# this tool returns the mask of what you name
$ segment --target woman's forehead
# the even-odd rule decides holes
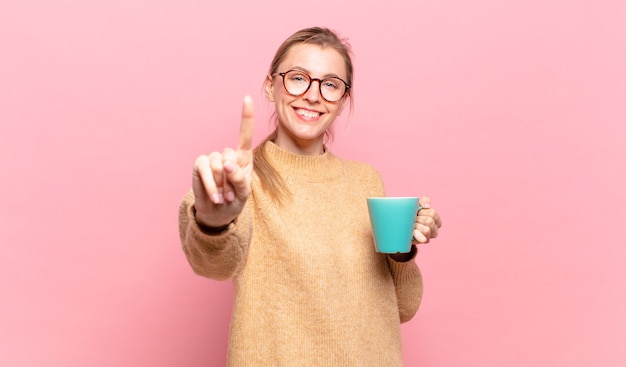
[[[308,72],[312,77],[338,76],[342,78],[346,78],[346,69],[345,60],[338,51],[331,47],[324,47],[313,44],[297,44],[290,48],[285,58],[280,64],[280,68],[282,72],[295,68]]]

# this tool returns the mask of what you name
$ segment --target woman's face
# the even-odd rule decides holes
[[[307,92],[300,96],[290,95],[283,86],[283,79],[280,75],[268,76],[265,85],[265,91],[268,99],[274,103],[279,123],[277,134],[276,144],[282,148],[300,154],[319,154],[323,152],[323,145],[324,133],[333,123],[336,117],[340,115],[346,103],[346,96],[337,102],[327,102],[320,94],[319,82],[313,81]],[[345,61],[341,55],[334,48],[323,48],[319,46],[310,44],[299,44],[292,47],[278,68],[277,73],[298,70],[308,74],[313,78],[323,79],[334,76],[347,81]]]

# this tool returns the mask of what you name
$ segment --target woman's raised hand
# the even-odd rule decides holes
[[[252,147],[254,120],[253,103],[251,97],[245,96],[243,103],[239,142],[237,150],[227,148],[221,152],[213,152],[208,155],[201,155],[196,159],[193,170],[193,182],[192,186],[195,198],[196,220],[200,225],[211,227],[221,227],[229,224],[240,214],[251,191],[251,184],[253,168],[253,154]]]

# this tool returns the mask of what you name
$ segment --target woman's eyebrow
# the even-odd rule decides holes
[[[293,66],[295,67],[290,68],[290,70],[296,70],[304,72],[310,75],[311,74],[310,71],[302,67],[298,66]],[[323,76],[322,79],[331,77],[340,78],[337,74],[334,74],[330,73]]]

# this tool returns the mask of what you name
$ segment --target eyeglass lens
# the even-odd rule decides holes
[[[294,70],[285,73],[283,77],[284,86],[289,93],[293,95],[301,95],[306,92],[312,83],[311,77],[307,74],[303,72]],[[335,102],[340,100],[346,92],[346,84],[341,79],[333,77],[323,79],[319,82],[320,92],[323,98],[330,102]]]

